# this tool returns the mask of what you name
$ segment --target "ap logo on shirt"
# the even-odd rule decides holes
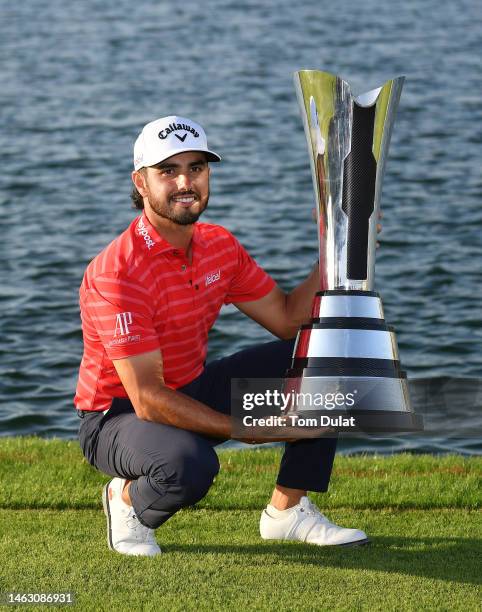
[[[116,323],[115,328],[114,337],[120,336],[124,336],[130,333],[129,325],[132,325],[132,312],[125,312],[116,315]]]
[[[141,338],[140,334],[131,335],[131,331],[130,327],[133,323],[133,317],[131,312],[125,312],[116,315],[115,324],[114,336],[107,345],[112,348],[116,347],[120,347],[127,344],[140,342]]]

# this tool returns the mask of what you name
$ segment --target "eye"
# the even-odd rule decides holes
[[[172,168],[166,168],[162,170],[161,169],[161,174],[164,175],[170,176],[174,174],[174,169]]]

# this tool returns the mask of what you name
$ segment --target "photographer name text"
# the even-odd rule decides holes
[[[355,416],[343,417],[341,416],[331,417],[327,415],[322,415],[315,417],[301,417],[297,415],[278,416],[272,415],[272,416],[256,418],[251,415],[243,416],[242,422],[245,427],[356,427]]]

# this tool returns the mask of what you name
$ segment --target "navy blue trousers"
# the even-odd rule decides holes
[[[106,474],[132,480],[129,491],[132,504],[141,523],[150,528],[157,528],[181,508],[194,504],[205,496],[219,470],[219,462],[214,447],[224,441],[167,425],[142,420],[137,417],[130,400],[114,399],[111,409],[106,413],[84,413],[79,430],[79,437],[82,450],[89,463]],[[178,390],[204,403],[219,412],[230,415],[231,378],[282,378],[290,363],[293,350],[293,341],[275,341],[246,349],[228,357],[211,362],[197,379]],[[319,438],[286,443],[276,483],[282,486],[310,491],[323,492],[327,490],[336,449],[336,438]]]

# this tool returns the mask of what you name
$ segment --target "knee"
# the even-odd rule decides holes
[[[196,466],[191,466],[191,469],[184,471],[184,475],[180,483],[183,501],[184,506],[192,505],[204,498],[212,485],[215,478],[219,471],[220,466],[218,458],[214,450],[210,448],[210,452],[204,454],[202,460],[196,462]]]
[[[160,465],[150,475],[154,484],[161,490],[168,493],[168,497],[175,506],[179,508],[194,504],[204,497],[207,493],[219,471],[220,466],[218,458],[214,450],[203,441],[199,444],[195,444],[188,448],[184,447],[171,455],[169,465]]]

